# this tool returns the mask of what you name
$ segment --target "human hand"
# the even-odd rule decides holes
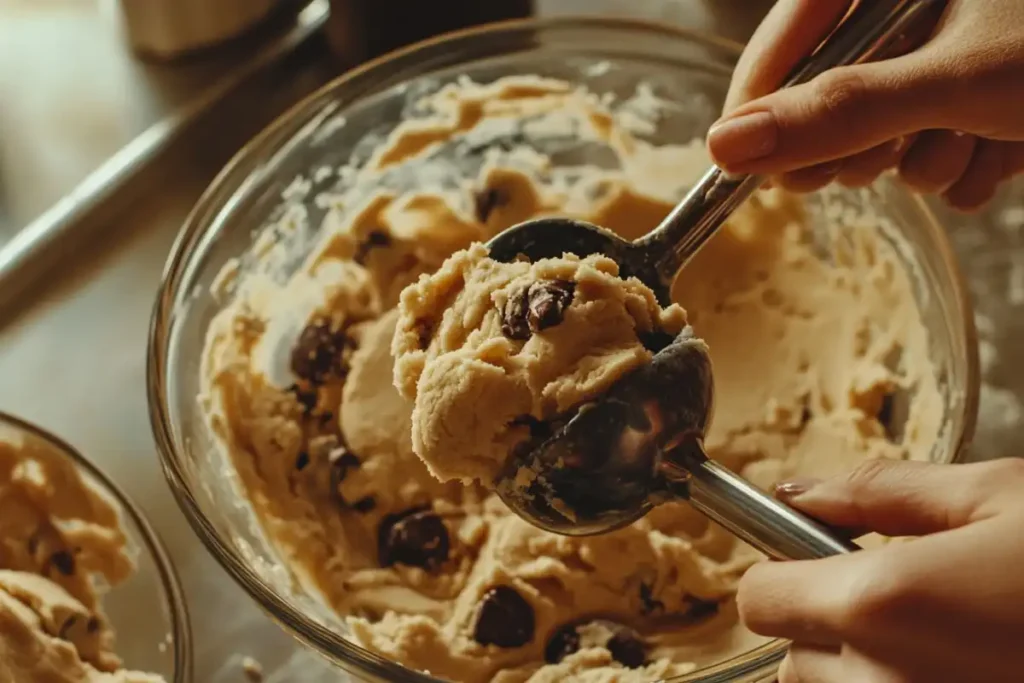
[[[1024,460],[1008,459],[965,465],[938,465],[900,461],[869,461],[851,473],[808,486],[797,482],[779,487],[777,493],[789,503],[830,525],[893,536],[921,536],[846,555],[811,561],[765,562],[751,567],[740,582],[738,601],[740,616],[748,628],[763,635],[790,639],[794,642],[779,672],[779,683],[1012,683],[1024,680],[1024,530]]]
[[[954,208],[973,211],[991,199],[1000,183],[1024,171],[1024,2],[1020,0],[951,0],[930,39],[917,49],[893,59],[832,69],[810,82],[775,92],[789,70],[829,34],[852,6],[852,0],[779,0],[755,33],[737,65],[722,118],[709,132],[708,147],[714,161],[728,172],[770,175],[775,183],[795,191],[813,191],[837,179],[847,186],[865,186],[886,170],[897,166],[903,181],[921,193],[939,193]]]

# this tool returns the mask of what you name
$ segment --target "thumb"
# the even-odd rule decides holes
[[[786,88],[743,105],[711,127],[707,140],[709,152],[717,165],[732,173],[774,175],[843,158],[872,148],[898,137],[930,128],[946,128],[940,122],[943,108],[948,108],[950,95],[941,82],[946,79],[930,75],[921,68],[921,61],[916,53],[895,59],[832,69],[807,83]]]
[[[883,459],[866,461],[848,473],[817,483],[803,481],[785,482],[776,486],[779,496],[788,503],[827,524],[843,528],[877,532],[887,536],[919,536],[961,527],[993,515],[1002,490],[1009,486],[1019,491],[1024,479],[1024,462],[1013,459],[980,463],[944,465]]]

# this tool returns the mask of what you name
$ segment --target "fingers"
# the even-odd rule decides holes
[[[842,169],[837,178],[840,183],[850,188],[864,187],[870,184],[882,173],[897,166],[909,144],[906,138],[897,138],[845,159],[842,165]]]
[[[955,209],[966,212],[976,210],[993,198],[999,184],[1006,176],[1003,165],[1004,144],[998,141],[980,139],[977,144],[966,168],[959,179],[944,193],[943,197],[949,205]]]
[[[850,671],[844,671],[844,664],[839,650],[834,648],[822,648],[798,644],[793,644],[779,668],[778,677],[778,683],[839,683],[845,680],[850,680]]]
[[[873,566],[873,555],[878,551],[859,551],[851,554],[810,561],[765,562],[750,567],[741,579],[737,593],[737,604],[740,617],[745,626],[757,634],[787,639],[823,648],[838,647],[848,635],[851,597],[860,594],[863,577],[869,575]]]
[[[943,197],[952,208],[965,212],[970,212],[978,210],[995,196],[1000,184],[1024,172],[1024,142],[1000,141],[982,139],[976,141],[971,157],[961,175],[944,193]]]
[[[716,163],[732,173],[777,174],[855,154],[907,134],[933,127],[929,122],[937,118],[948,94],[934,79],[921,75],[918,52],[889,61],[836,68],[807,83],[782,90],[741,106],[710,129],[707,146]]]
[[[890,536],[922,535],[959,527],[983,518],[988,514],[991,495],[1002,485],[991,472],[1021,469],[1020,481],[1024,483],[1024,463],[1008,463],[1000,461],[962,465],[938,465],[908,461],[870,460],[848,473],[819,483],[802,492],[782,483],[779,488],[786,493],[787,502],[828,524],[844,528],[866,529]]]
[[[942,642],[970,638],[955,626],[984,612],[988,619],[1018,619],[1015,605],[1006,602],[1007,576],[1004,569],[1020,551],[1020,546],[1005,541],[1017,533],[1021,513],[1009,514],[1019,506],[1019,496],[1024,487],[1024,460],[1011,458],[967,465],[932,465],[899,461],[873,461],[849,474],[819,483],[803,482],[811,488],[791,501],[826,523],[849,527],[866,526],[891,537],[928,533],[924,538],[812,561],[764,562],[750,568],[740,582],[737,599],[741,619],[753,632],[822,647],[852,644],[860,650],[896,660],[900,651],[926,651]],[[969,585],[977,590],[965,601],[959,587]],[[992,561],[981,567],[973,558],[984,555]],[[989,634],[983,637],[993,647],[1004,646]]]
[[[908,679],[895,672],[889,671],[881,664],[872,660],[849,648],[821,648],[799,644],[793,644],[779,668],[778,683],[847,683],[853,681],[860,683],[902,683]]]
[[[906,138],[898,138],[846,158],[784,173],[777,180],[777,184],[792,192],[810,192],[818,190],[837,180],[844,185],[851,188],[864,187],[871,184],[880,174],[898,165],[909,144]]]
[[[843,649],[843,659],[851,664],[862,656],[898,670],[916,672],[909,680],[974,680],[952,672],[965,664],[978,670],[977,661],[997,661],[1019,648],[1019,605],[1006,597],[1016,592],[1019,581],[1005,570],[1019,560],[1021,545],[1014,542],[1021,524],[1020,513],[1011,513],[961,529],[821,560],[792,562],[764,562],[751,567],[741,580],[736,598],[741,619],[750,630],[766,636],[790,639],[802,645],[823,649]],[[918,669],[926,662],[948,671],[949,679],[937,679]],[[966,662],[958,655],[965,651],[976,653],[976,662]],[[873,676],[859,677],[851,675],[844,680],[874,680]],[[964,628],[968,624],[988,624],[982,629]],[[976,680],[997,680],[979,675]]]
[[[813,51],[836,26],[852,4],[852,0],[781,0],[774,5],[749,42],[736,67],[724,109],[726,113],[743,103],[774,91],[798,62]]]
[[[780,186],[790,191],[804,193],[819,190],[835,180],[844,167],[843,159],[797,170],[784,174],[776,180]]]
[[[911,187],[921,193],[942,193],[960,180],[967,170],[975,150],[977,139],[972,135],[946,130],[929,130],[920,134],[903,157],[899,169],[901,178]]]
[[[1024,173],[1024,142],[1004,142],[1004,166],[1005,178],[1009,179],[1017,175]]]
[[[1002,182],[1024,172],[1024,142],[985,141],[986,149],[975,158],[980,146],[978,138],[970,134],[947,130],[928,130],[916,136],[908,136],[892,140],[849,157],[787,172],[775,177],[773,183],[793,192],[814,192],[836,180],[849,188],[866,187],[887,170],[898,166],[901,179],[914,190],[923,194],[944,194],[946,200],[954,209],[972,212],[991,200]]]

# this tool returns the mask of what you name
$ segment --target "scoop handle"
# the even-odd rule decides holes
[[[695,508],[756,549],[776,560],[809,560],[850,553],[861,548],[840,532],[788,506],[707,457],[699,440],[691,440],[674,450],[667,458],[678,469],[677,474],[686,482],[686,498]]]
[[[668,215],[656,229],[636,242],[635,246],[649,254],[663,286],[669,289],[677,272],[703,245],[718,228],[763,182],[763,177],[751,175],[729,176],[717,166],[712,166],[700,181]],[[782,87],[804,83],[833,68],[884,57],[913,30],[926,26],[927,20],[936,20],[946,4],[945,0],[861,0],[844,20],[815,52],[796,66]]]

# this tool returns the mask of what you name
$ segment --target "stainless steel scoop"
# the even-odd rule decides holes
[[[713,385],[711,364],[705,345],[688,331],[656,353],[651,364],[619,382],[608,394],[549,425],[539,425],[527,447],[512,455],[496,486],[500,496],[515,512],[540,527],[570,536],[601,533],[635,521],[656,505],[671,499],[687,499],[707,516],[775,559],[809,559],[849,552],[859,547],[840,535],[782,503],[706,457],[702,441],[712,413]],[[487,243],[492,258],[504,261],[602,253],[616,260],[624,277],[635,276],[653,289],[663,304],[670,301],[670,287],[677,273],[739,205],[764,181],[758,176],[729,177],[714,165],[654,231],[632,243],[599,226],[571,219],[549,218],[525,222],[502,232]],[[831,68],[876,58],[889,52],[902,38],[944,9],[942,0],[872,0],[860,2],[818,50],[794,70],[785,86],[806,82]]]

